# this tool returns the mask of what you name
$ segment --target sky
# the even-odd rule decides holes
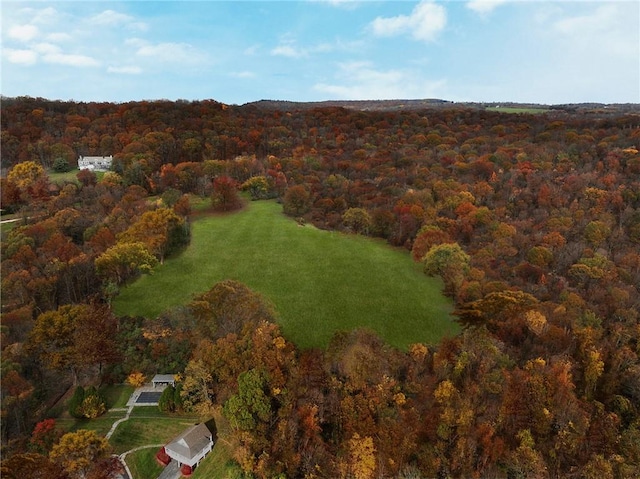
[[[211,99],[228,104],[242,104],[263,99],[298,101],[407,99],[435,98],[459,102],[512,102],[550,104],[594,102],[603,103],[640,103],[640,4],[637,0],[565,1],[530,0],[366,1],[347,0],[267,1],[27,1],[1,1],[1,94],[8,97],[25,96],[81,101],[196,100]]]

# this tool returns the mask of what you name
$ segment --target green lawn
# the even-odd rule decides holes
[[[78,183],[77,175],[80,170],[76,168],[67,172],[63,172],[59,173],[51,170],[47,172],[49,179],[52,183],[63,184],[66,182],[73,182]],[[93,173],[95,173],[98,181],[100,181],[105,172],[98,171]]]
[[[101,387],[99,391],[106,400],[107,409],[118,408],[122,408],[126,407],[128,401],[135,388],[132,386],[124,384],[117,385],[113,385]]]
[[[374,330],[391,344],[404,349],[410,344],[417,342],[435,343],[443,336],[458,333],[459,327],[450,317],[451,302],[441,294],[442,284],[439,279],[426,277],[405,251],[392,248],[382,241],[364,237],[319,230],[310,225],[303,227],[281,213],[281,206],[273,201],[250,202],[248,207],[235,214],[203,217],[192,224],[192,243],[183,253],[157,267],[152,275],[144,276],[123,290],[113,303],[117,315],[137,315],[155,317],[167,308],[189,302],[193,295],[210,289],[216,282],[226,279],[235,279],[262,293],[275,304],[284,334],[301,348],[326,346],[336,330],[350,330],[357,327],[367,327]]]
[[[99,435],[104,436],[108,433],[114,422],[126,416],[126,411],[107,411],[105,414],[95,419],[78,419],[70,417],[66,415],[60,418],[56,418],[56,424],[66,432],[73,432],[81,429],[92,430],[96,431]]]
[[[231,473],[239,470],[239,466],[232,458],[232,447],[229,442],[231,435],[230,425],[218,410],[214,415],[217,432],[217,440],[213,449],[194,470],[192,479],[205,479],[214,478],[225,479],[229,477],[240,477],[240,475]]]
[[[232,456],[228,446],[223,441],[218,440],[213,449],[193,471],[192,479],[208,479],[215,478],[224,479],[230,476],[229,472],[241,469],[232,459]],[[238,475],[230,477],[239,477]]]
[[[191,426],[199,422],[198,418],[186,416],[182,417],[176,416],[168,416],[163,418],[159,417],[149,418],[131,417],[126,421],[120,423],[109,441],[117,455],[137,447],[158,444],[165,444]]]
[[[132,479],[155,479],[159,476],[163,469],[156,461],[155,456],[158,451],[158,448],[153,447],[133,452],[133,453],[126,455],[126,462],[132,475]]]

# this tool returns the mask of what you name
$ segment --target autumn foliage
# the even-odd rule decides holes
[[[220,406],[233,428],[234,460],[240,469],[256,478],[279,477],[604,477],[627,478],[640,476],[640,254],[640,121],[636,106],[598,108],[591,105],[555,107],[540,115],[490,113],[477,105],[435,104],[430,107],[390,109],[263,103],[231,107],[212,101],[186,102],[78,103],[19,98],[2,100],[3,210],[18,213],[20,221],[2,235],[2,409],[3,477],[25,477],[37,468],[53,478],[89,472],[86,464],[109,453],[103,442],[80,431],[58,438],[42,420],[42,404],[80,379],[122,381],[133,372],[148,375],[159,369],[184,372],[180,396],[184,408],[206,414]],[[338,331],[327,350],[299,350],[278,330],[276,313],[264,298],[238,282],[225,281],[156,319],[114,317],[108,302],[125,285],[189,243],[190,197],[208,198],[219,212],[240,207],[240,189],[254,199],[274,198],[288,215],[321,228],[377,237],[411,253],[426,274],[440,277],[464,329],[459,336],[395,351],[370,331]],[[114,169],[99,178],[81,171],[76,180],[52,184],[46,174],[60,157],[71,163],[79,155],[114,155]]]

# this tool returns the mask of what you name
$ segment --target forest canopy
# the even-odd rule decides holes
[[[500,113],[469,104],[365,111],[339,106],[257,104],[230,106],[213,101],[82,103],[29,98],[2,98],[2,209],[19,221],[2,230],[2,420],[3,474],[38,469],[58,478],[76,474],[59,452],[85,435],[42,435],[48,407],[74,387],[123,382],[130,374],[180,371],[182,407],[204,414],[220,409],[231,426],[235,448],[233,460],[247,477],[550,477],[638,477],[640,470],[640,113],[637,106],[556,108],[536,115]],[[152,318],[115,316],[110,304],[121,288],[189,245],[191,223],[204,213],[227,214],[240,206],[242,188],[254,199],[272,198],[281,203],[283,212],[299,223],[382,239],[422,264],[425,274],[441,277],[463,329],[460,334],[433,344],[415,344],[402,352],[369,331],[359,329],[335,334],[327,348],[301,350],[281,333],[275,312],[259,293],[234,282],[222,282],[189,303]],[[113,155],[112,172],[83,172],[54,181],[65,160],[74,169],[79,155]],[[103,455],[107,445],[91,436]]]

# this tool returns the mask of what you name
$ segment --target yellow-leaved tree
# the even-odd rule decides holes
[[[374,477],[376,466],[376,458],[375,454],[376,450],[372,438],[368,436],[362,437],[357,433],[355,433],[349,443],[350,462],[349,466],[352,476],[356,479],[370,479]]]
[[[93,430],[85,430],[81,429],[74,432],[67,433],[61,437],[59,442],[53,446],[49,456],[52,461],[59,464],[73,477],[84,478],[95,462],[109,455],[111,448],[108,442],[105,438],[101,437]]]

